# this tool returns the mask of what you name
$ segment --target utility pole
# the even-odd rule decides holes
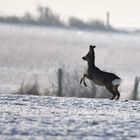
[[[110,14],[107,10],[106,17],[106,25],[109,30],[110,27]]]

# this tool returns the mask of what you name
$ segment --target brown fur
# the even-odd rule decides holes
[[[120,80],[120,78],[114,74],[112,73],[106,72],[101,70],[97,67],[95,65],[95,54],[94,50],[95,46],[90,45],[89,51],[86,56],[82,57],[83,60],[87,61],[88,65],[88,67],[87,71],[83,76],[80,81],[80,85],[83,81],[83,83],[86,87],[87,85],[85,81],[85,78],[87,78],[91,80],[97,85],[101,86],[105,86],[108,91],[113,95],[111,99],[112,101],[115,97],[117,101],[118,100],[120,96],[120,94],[118,90],[119,84],[121,83],[119,83],[115,85],[113,85],[112,81],[118,79]]]

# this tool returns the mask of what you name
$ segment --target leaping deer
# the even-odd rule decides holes
[[[80,81],[80,85],[83,81],[83,83],[86,87],[87,85],[85,81],[85,78],[87,78],[91,80],[97,85],[101,86],[105,86],[107,90],[113,94],[113,97],[111,99],[112,101],[115,97],[117,101],[118,100],[120,96],[120,94],[118,90],[118,88],[121,82],[121,79],[119,77],[112,73],[106,72],[101,70],[97,67],[95,65],[95,55],[94,48],[97,46],[94,46],[90,45],[89,50],[89,52],[83,57],[81,58],[86,61],[87,61],[88,65],[88,67],[87,71],[83,76]],[[116,97],[117,95],[117,99]]]

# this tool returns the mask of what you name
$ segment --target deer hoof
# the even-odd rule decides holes
[[[80,85],[82,82],[82,78],[80,81]]]
[[[87,88],[87,84],[85,83],[84,84]]]

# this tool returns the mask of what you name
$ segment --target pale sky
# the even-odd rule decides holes
[[[0,0],[0,15],[16,15],[20,16],[24,14],[27,11],[35,15],[36,15],[36,12],[37,6],[41,5],[42,6],[46,6],[50,7],[53,11],[61,16],[61,18],[67,19],[68,17],[73,16],[78,17],[85,20],[92,19],[100,19],[105,21],[106,17],[106,12],[109,11],[110,13],[110,19],[111,25],[115,26],[116,27],[123,27],[128,28],[126,27],[135,28],[140,28],[140,0]]]

